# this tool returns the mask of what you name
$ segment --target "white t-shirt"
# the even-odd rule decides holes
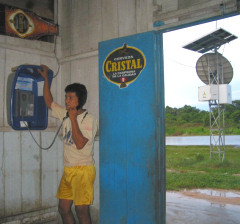
[[[84,137],[88,138],[88,141],[85,146],[81,149],[77,149],[77,148],[73,140],[72,133],[71,123],[70,118],[66,118],[63,123],[63,158],[64,166],[67,167],[79,166],[90,165],[94,164],[93,155],[93,148],[94,140],[97,130],[97,119],[86,111],[81,114],[77,116],[78,125]],[[51,106],[52,112],[52,116],[61,120],[62,121],[66,116],[67,110],[63,107],[54,102],[53,102]]]

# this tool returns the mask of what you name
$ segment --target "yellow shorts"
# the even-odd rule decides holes
[[[64,172],[61,179],[58,189],[56,197],[59,199],[64,199],[73,200],[74,204],[77,205],[89,205],[93,203],[93,199],[94,193],[93,186],[96,174],[94,165],[90,165],[88,166],[64,167]]]

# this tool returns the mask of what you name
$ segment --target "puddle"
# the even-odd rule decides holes
[[[197,190],[183,191],[179,192],[169,191],[166,194],[166,224],[199,224],[234,224],[239,223],[240,217],[240,191],[232,191],[204,189],[195,189]]]
[[[195,190],[190,190],[190,192],[194,192],[210,196],[228,198],[239,198],[240,200],[240,192],[234,191],[220,190],[204,189],[193,189]]]
[[[238,191],[217,190],[207,189],[194,189],[196,190],[191,190],[187,191],[187,190],[180,192],[185,196],[186,196],[199,199],[206,200],[212,203],[217,203],[223,205],[231,204],[234,205],[240,205],[240,192]]]

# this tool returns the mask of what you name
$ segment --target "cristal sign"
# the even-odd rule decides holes
[[[103,65],[103,72],[108,81],[117,85],[121,88],[125,88],[126,87],[131,83],[135,81],[142,71],[146,65],[146,60],[144,55],[140,50],[136,48],[131,46],[127,46],[126,42],[123,47],[118,48],[111,52],[106,58]]]

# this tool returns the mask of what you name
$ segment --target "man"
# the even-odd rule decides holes
[[[58,209],[64,224],[71,224],[75,223],[71,208],[74,202],[76,214],[81,224],[91,224],[90,210],[89,209],[93,201],[93,186],[95,178],[95,170],[93,156],[93,147],[94,139],[97,129],[97,120],[84,109],[82,109],[87,99],[87,91],[84,85],[77,83],[69,85],[65,88],[65,108],[54,102],[49,86],[48,77],[48,72],[49,68],[45,65],[41,65],[42,69],[38,71],[44,79],[44,99],[46,104],[52,111],[52,116],[53,116],[63,121],[63,152],[64,172],[56,196],[59,200],[59,204]]]

